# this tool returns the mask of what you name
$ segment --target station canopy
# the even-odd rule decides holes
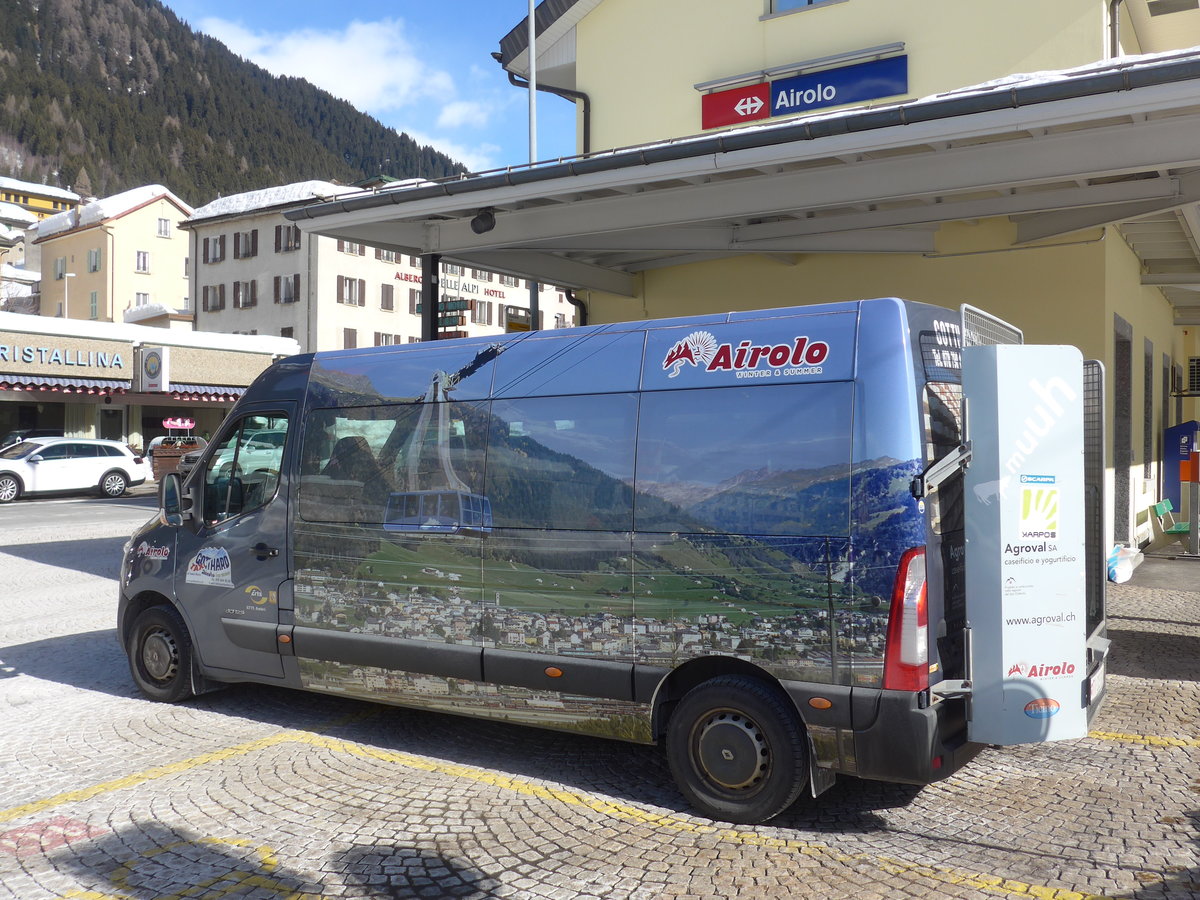
[[[1076,69],[1014,76],[979,86],[883,107],[844,111],[440,180],[404,182],[346,194],[286,212],[304,231],[413,254],[440,254],[447,261],[531,278],[551,284],[633,297],[638,272],[745,254],[864,253],[933,253],[936,229],[945,222],[1007,217],[1015,224],[1018,247],[1101,226],[1116,225],[1143,263],[1143,283],[1162,288],[1181,326],[1200,322],[1200,47],[1180,52],[1121,58]]]

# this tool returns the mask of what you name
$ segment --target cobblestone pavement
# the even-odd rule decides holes
[[[113,631],[119,551],[128,529],[92,529],[76,540],[49,529],[0,532],[0,898],[181,900],[185,898],[448,897],[577,898],[852,897],[1200,898],[1200,593],[1112,586],[1109,617],[1115,646],[1109,677],[1110,698],[1086,740],[988,751],[955,777],[922,790],[845,779],[818,801],[803,802],[768,826],[728,826],[695,817],[677,795],[658,750],[261,687],[239,685],[175,707],[151,703],[136,696]]]

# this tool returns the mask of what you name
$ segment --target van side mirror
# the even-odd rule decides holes
[[[171,472],[164,475],[159,487],[159,518],[161,523],[169,527],[180,527],[191,514],[190,507],[185,510],[181,479],[178,473]]]

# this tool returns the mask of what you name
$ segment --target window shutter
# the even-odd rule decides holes
[[[202,303],[201,310],[207,312],[209,308],[209,287],[205,286],[202,289]]]
[[[242,255],[241,238],[242,236],[240,232],[234,232],[234,259],[240,259]],[[235,298],[235,304],[236,302],[236,296]]]
[[[383,252],[381,248],[376,247],[374,253],[375,251],[375,260],[382,260]],[[377,337],[379,333],[376,333]]]
[[[219,296],[218,305],[218,309],[224,309],[226,302],[226,288],[225,284],[220,284],[218,292]],[[224,240],[224,236],[222,236],[222,244]]]
[[[339,275],[337,277],[337,284],[336,297],[338,303],[345,303],[345,276]]]
[[[203,240],[203,262],[206,263],[210,262],[210,239],[206,237]]]
[[[257,279],[249,281],[250,293],[250,300],[249,305],[253,306],[257,306]]]
[[[338,252],[345,252],[345,244],[344,240],[338,239],[336,248]]]
[[[233,303],[235,308],[240,308],[242,304],[242,282],[233,282]]]
[[[294,283],[292,299],[293,302],[298,302],[300,298],[300,276],[298,273],[293,276],[293,285]]]
[[[283,225],[276,225],[274,234],[275,238],[275,252],[277,253],[281,252],[282,242],[282,233]]]
[[[274,303],[281,303],[281,277],[277,275],[273,280]],[[278,237],[278,230],[277,235]]]
[[[251,238],[250,256],[257,256],[258,252],[258,229],[254,229],[250,232]]]
[[[365,279],[358,279],[358,296],[357,301],[359,306],[365,306],[365,298],[366,294],[365,289]]]
[[[222,234],[219,238],[219,251],[218,258],[222,260],[226,258],[226,235]]]

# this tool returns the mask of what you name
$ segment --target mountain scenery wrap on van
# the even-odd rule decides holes
[[[741,657],[784,680],[880,687],[890,597],[902,553],[924,542],[924,521],[909,486],[922,467],[909,348],[892,345],[888,377],[865,392],[853,382],[857,315],[844,312],[740,322],[701,322],[647,331],[590,330],[581,335],[415,350],[387,358],[322,356],[315,361],[302,449],[295,534],[297,624],[355,634],[584,659],[623,660],[664,670],[711,653]],[[304,659],[300,663],[305,686],[371,697],[393,691],[413,703],[649,741],[647,704]],[[860,436],[855,421],[867,407],[891,411]],[[589,361],[598,353],[607,361],[601,370]]]

